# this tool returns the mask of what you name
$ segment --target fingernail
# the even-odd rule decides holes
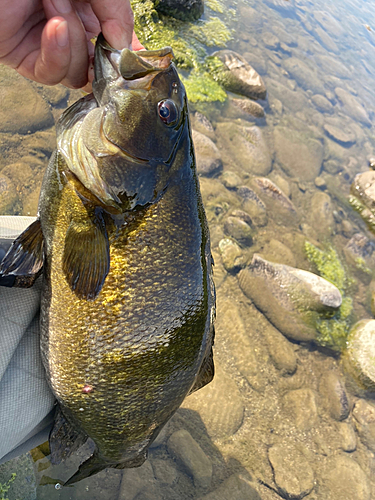
[[[72,10],[72,6],[71,5],[70,0],[52,0],[52,2],[55,8],[58,12],[62,14],[66,14],[70,12]]]
[[[57,44],[61,47],[65,47],[68,43],[69,38],[68,35],[68,25],[67,21],[62,21],[56,28],[56,38]]]

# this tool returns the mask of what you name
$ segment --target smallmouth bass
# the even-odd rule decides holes
[[[39,204],[39,218],[17,238],[2,262],[0,271],[3,276],[12,275],[32,280],[43,272],[43,288],[41,310],[41,348],[48,381],[58,403],[54,427],[50,436],[52,460],[57,464],[90,438],[95,445],[94,453],[65,484],[71,484],[109,467],[123,468],[140,466],[147,459],[147,449],[187,395],[210,382],[214,374],[212,354],[215,299],[208,228],[200,194],[190,130],[186,93],[172,61],[172,49],[133,52],[128,49],[120,51],[111,48],[100,34],[96,45],[93,93],[85,96],[64,112],[57,125],[57,148],[52,156],[43,181]]]

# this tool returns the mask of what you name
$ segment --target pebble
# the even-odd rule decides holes
[[[226,479],[215,491],[211,492],[204,496],[199,498],[198,500],[262,500],[256,489],[254,484],[247,478],[240,474],[235,474]]]
[[[294,374],[297,368],[297,358],[292,345],[280,332],[269,323],[264,332],[264,335],[266,339],[269,352],[271,358],[275,367],[280,370],[281,374],[289,376]]]
[[[297,500],[301,499],[310,493],[314,487],[314,473],[304,455],[293,445],[283,441],[282,443],[274,445],[268,450],[268,457],[273,469],[274,479],[280,494],[282,497]]]
[[[311,90],[315,93],[320,94],[324,93],[324,85],[322,81],[315,68],[312,69],[304,62],[302,60],[295,57],[288,58],[284,62],[284,67],[290,75],[298,84],[301,87],[305,90]]]
[[[234,98],[230,100],[232,104],[241,111],[253,117],[258,118],[263,118],[265,115],[263,107],[259,104],[249,99],[240,99]]]
[[[363,124],[370,127],[371,123],[367,112],[359,101],[351,94],[345,90],[339,87],[338,86],[335,90],[336,95],[343,105],[349,116],[355,120],[357,120]]]
[[[198,175],[202,176],[211,177],[219,174],[223,167],[220,153],[216,145],[210,138],[199,132],[192,130],[192,136],[196,157],[196,162]]]
[[[358,463],[353,459],[345,455],[337,455],[327,459],[324,465],[323,472],[318,482],[318,489],[319,499],[340,500],[371,500],[371,487],[368,478]]]
[[[291,391],[286,394],[283,399],[283,406],[287,412],[291,413],[297,428],[303,431],[306,431],[312,428],[316,425],[318,415],[315,394],[310,388],[303,388]]]
[[[236,217],[230,216],[225,219],[224,225],[224,233],[228,236],[233,238],[241,245],[247,247],[252,245],[253,241],[253,236],[254,232],[250,225],[246,222]]]
[[[330,197],[328,193],[322,192],[317,192],[312,196],[309,214],[310,223],[313,228],[320,234],[325,237],[329,235],[333,234],[335,227],[335,223],[333,213],[333,205]]]
[[[223,172],[220,178],[220,179],[223,184],[227,189],[234,190],[239,187],[241,183],[241,179],[235,172],[229,171],[225,171],[227,172]]]
[[[264,227],[268,222],[268,217],[265,204],[263,202],[253,190],[247,186],[239,186],[237,193],[243,200],[243,204],[242,205],[244,209],[250,216],[255,226]]]
[[[203,134],[213,140],[215,137],[215,132],[213,127],[211,123],[207,118],[206,116],[201,113],[197,112],[195,112],[192,117],[192,123],[193,129]]]
[[[342,450],[349,453],[355,451],[357,446],[357,439],[355,431],[352,424],[348,422],[340,422],[338,425],[338,430],[342,437],[342,441],[341,446]]]
[[[222,439],[226,439],[236,433],[242,425],[244,417],[244,406],[240,392],[232,378],[216,363],[215,370],[215,375],[213,381],[209,384],[191,395],[183,402],[182,407],[197,412],[202,420],[211,439],[215,440]]]
[[[333,111],[333,106],[327,98],[322,95],[318,94],[316,94],[311,99],[313,103],[318,110],[319,111],[323,113],[329,113]]]
[[[178,475],[177,471],[174,464],[171,460],[163,459],[152,459],[152,468],[154,473],[155,479],[159,482],[163,484],[173,485],[177,481]]]
[[[315,186],[319,189],[324,190],[327,188],[326,182],[324,178],[322,177],[316,177],[314,181]]]
[[[244,267],[246,263],[245,257],[241,249],[236,242],[229,238],[226,238],[219,241],[219,249],[224,267],[230,273],[237,273],[240,269]]]
[[[292,212],[297,212],[293,204],[286,194],[273,182],[270,179],[262,177],[255,177],[252,182],[260,189],[262,193],[269,197],[278,202],[281,207],[286,209]]]
[[[323,398],[324,404],[332,418],[338,421],[344,420],[349,416],[350,406],[348,396],[347,396],[344,384],[335,372],[330,371],[325,373],[321,377],[319,387],[319,391]]]
[[[370,451],[375,452],[375,405],[362,399],[359,399],[355,404],[353,410],[353,414],[355,426],[359,436],[362,442]]]
[[[210,460],[187,430],[182,429],[173,433],[170,437],[167,444],[169,453],[178,461],[181,463],[189,475],[192,476],[195,486],[200,489],[207,489],[211,486],[212,472],[212,465]]]
[[[347,132],[342,129],[330,124],[326,123],[323,128],[329,137],[334,140],[343,145],[348,146],[352,145],[355,143],[356,139],[355,135],[353,133]]]
[[[288,266],[295,267],[296,263],[295,257],[292,251],[285,245],[281,242],[275,239],[271,239],[264,247],[261,253],[262,258],[269,261],[287,265]]]

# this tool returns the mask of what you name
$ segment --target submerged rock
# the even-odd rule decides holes
[[[253,222],[257,226],[262,227],[268,224],[268,217],[265,204],[263,202],[253,190],[247,186],[240,186],[237,192],[239,196],[243,199],[243,207],[245,211],[249,214]]]
[[[245,266],[246,263],[245,256],[236,242],[229,238],[224,238],[219,243],[219,249],[221,256],[223,264],[226,270],[231,273],[235,273]]]
[[[375,391],[375,319],[363,319],[355,324],[350,331],[347,340],[347,344],[342,356],[342,363],[348,378],[347,386],[356,394],[363,395],[368,393],[374,395]]]
[[[251,264],[239,273],[239,283],[242,290],[266,316],[272,324],[288,337],[295,340],[304,341],[316,340],[317,334],[315,323],[321,313],[337,310],[341,306],[342,298],[340,292],[332,283],[310,272],[280,264],[269,262],[254,254]]]
[[[196,157],[197,171],[199,175],[209,177],[219,174],[223,167],[220,153],[216,145],[210,138],[199,132],[193,130],[192,135]]]
[[[306,431],[312,428],[316,425],[318,415],[315,394],[310,388],[304,388],[290,391],[283,397],[283,404],[285,411],[291,414],[297,428],[303,431]]]
[[[370,170],[356,175],[350,189],[350,193],[349,202],[354,209],[360,213],[362,218],[368,225],[371,231],[375,232],[375,170]]]
[[[263,118],[265,115],[263,107],[259,104],[249,99],[239,99],[233,98],[232,100],[231,98],[231,103],[239,110],[245,114],[257,118]]]
[[[262,178],[258,177],[253,179],[253,183],[260,189],[262,193],[276,201],[277,201],[280,206],[285,209],[292,212],[297,212],[293,204],[287,195],[273,182],[267,178]]]
[[[228,236],[232,237],[239,243],[244,246],[251,246],[253,241],[253,237],[254,231],[247,221],[245,221],[240,218],[233,216],[228,216],[224,223],[224,233]]]
[[[328,99],[326,99],[323,95],[317,94],[316,94],[311,99],[313,103],[318,110],[319,111],[323,113],[329,113],[333,111],[333,106]]]
[[[325,406],[332,418],[338,421],[345,420],[349,415],[350,407],[344,384],[334,372],[328,372],[323,374],[320,380],[319,389],[324,401]]]
[[[315,193],[311,200],[311,206],[309,216],[311,226],[316,230],[318,234],[324,237],[333,233],[335,228],[335,222],[333,214],[333,207],[332,202],[330,197],[327,193],[319,191]]]
[[[15,186],[11,179],[1,173],[0,176],[0,215],[5,215],[12,214],[13,207],[18,200],[18,196],[17,195]]]
[[[288,498],[297,500],[301,499],[310,493],[314,487],[314,473],[305,457],[296,447],[289,443],[284,442],[274,445],[268,450],[268,457],[273,469],[274,475],[274,479],[280,494],[284,498]]]
[[[353,415],[356,429],[361,440],[364,445],[370,450],[374,453],[375,451],[375,405],[360,398],[355,404],[353,411]]]
[[[222,174],[220,179],[224,186],[228,189],[233,190],[239,187],[241,183],[241,179],[235,172],[229,171],[227,171]]]
[[[349,116],[354,119],[369,127],[372,125],[367,112],[360,102],[351,94],[345,90],[341,88],[337,87],[335,90],[336,95],[343,105]]]
[[[224,64],[216,67],[218,68],[213,71],[213,77],[227,90],[242,95],[251,99],[266,99],[266,87],[261,77],[255,70],[242,56],[231,50],[221,50],[212,54],[213,58],[217,58]]]
[[[183,21],[192,21],[196,20],[200,18],[204,11],[204,4],[203,0],[158,0],[155,4],[156,9],[159,13],[167,15]]]
[[[195,112],[192,116],[192,128],[203,134],[211,139],[215,139],[215,132],[213,127],[211,123],[207,118],[206,116],[201,113],[197,112]]]
[[[214,491],[204,496],[199,498],[198,500],[261,500],[260,496],[254,487],[251,483],[247,478],[240,474],[236,474],[231,476],[227,479]]]
[[[324,94],[324,86],[320,77],[317,72],[312,69],[305,63],[301,59],[294,57],[292,57],[284,61],[284,66],[286,70],[297,83],[305,90],[311,90],[315,93],[320,94]]]
[[[324,126],[324,130],[329,137],[339,143],[345,146],[349,146],[354,144],[356,140],[355,134],[350,131],[346,131],[342,128],[327,122]]]

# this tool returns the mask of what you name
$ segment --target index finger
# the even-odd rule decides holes
[[[93,11],[99,20],[104,37],[111,46],[117,49],[131,48],[132,36],[134,25],[134,17],[129,0],[89,0]]]

